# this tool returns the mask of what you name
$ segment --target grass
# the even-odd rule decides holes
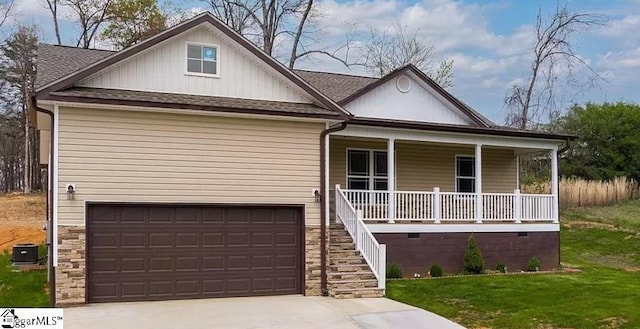
[[[11,307],[42,307],[49,306],[49,298],[47,286],[47,270],[42,270],[23,272],[19,272],[14,270],[11,264],[11,254],[7,252],[0,255],[0,306]],[[39,248],[39,256],[42,257],[46,255],[46,247],[42,245]]]
[[[561,261],[580,268],[582,273],[516,276],[500,276],[449,278],[434,280],[409,280],[389,281],[387,285],[387,297],[435,312],[471,328],[640,328],[640,200],[636,200],[613,206],[586,208],[567,211],[562,214],[561,247]]]

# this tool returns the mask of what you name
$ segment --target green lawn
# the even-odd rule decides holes
[[[387,297],[429,310],[454,320],[470,328],[640,328],[640,200],[614,206],[589,208],[569,211],[562,214],[561,249],[561,261],[581,268],[581,273],[567,274],[447,278],[436,280],[410,280],[388,281],[387,286]]]
[[[36,307],[49,306],[49,298],[46,287],[47,285],[47,270],[24,272],[14,272],[11,263],[11,253],[5,253],[0,255],[0,306],[29,307]],[[45,249],[41,246],[39,254],[44,256]]]

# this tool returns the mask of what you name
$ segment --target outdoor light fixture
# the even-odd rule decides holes
[[[74,200],[75,198],[75,193],[76,189],[74,184],[67,184],[66,186],[67,196],[67,200]]]
[[[313,195],[315,199],[316,204],[317,203],[321,202],[321,195],[319,189],[313,189]]]

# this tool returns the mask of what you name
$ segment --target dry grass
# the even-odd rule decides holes
[[[589,206],[598,206],[614,204],[619,202],[633,199],[638,197],[638,183],[630,179],[619,177],[612,181],[592,181],[581,179],[561,179],[559,183],[560,203],[560,208],[565,209]],[[550,182],[541,183],[522,186],[522,193],[550,193]]]
[[[45,193],[29,194],[30,195],[16,194],[0,195],[0,252],[11,249],[14,244],[21,243],[40,243],[44,241],[46,234],[43,228],[46,216]]]

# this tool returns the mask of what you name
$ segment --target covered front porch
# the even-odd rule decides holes
[[[478,228],[478,224],[507,224],[514,231],[512,225],[553,224],[557,227],[558,219],[557,140],[536,140],[514,137],[486,136],[437,132],[352,126],[333,134],[330,139],[329,166],[329,180],[336,212],[346,202],[374,232],[391,232],[408,229],[408,225],[391,229],[388,224],[407,224],[420,225],[424,231],[423,225],[467,224]],[[549,157],[552,194],[520,194],[518,159],[520,155],[536,152]],[[489,231],[493,228],[485,227],[482,231]]]

